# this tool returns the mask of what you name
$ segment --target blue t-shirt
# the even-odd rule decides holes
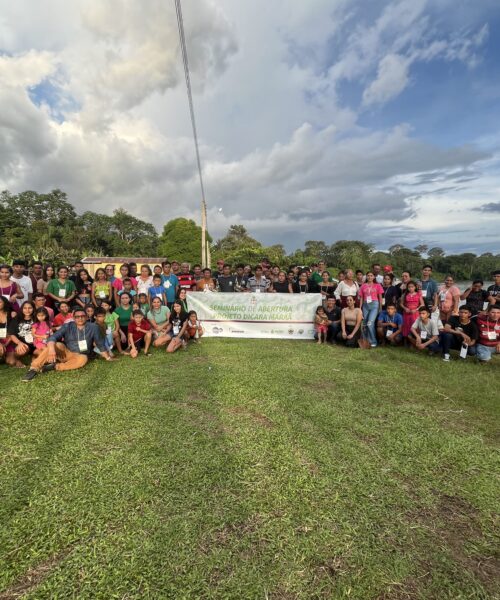
[[[168,304],[175,301],[175,290],[179,283],[177,276],[173,274],[168,275],[170,276],[162,275],[162,282],[164,290],[166,294]]]
[[[402,327],[403,321],[402,315],[396,312],[391,318],[386,311],[382,311],[378,317],[378,321],[382,323],[391,323],[394,325],[390,328],[396,330]]]
[[[159,297],[163,304],[163,295],[166,291],[166,290],[163,286],[153,287],[153,286],[149,288],[148,292],[151,300],[155,298],[155,297]]]

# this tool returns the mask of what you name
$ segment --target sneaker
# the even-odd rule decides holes
[[[56,365],[55,361],[54,363],[48,363],[44,365],[43,366],[41,370],[44,374],[45,373],[49,372],[55,369]]]
[[[371,344],[372,349],[373,348],[377,347],[377,344]]]
[[[37,371],[33,369],[29,369],[22,379],[23,382],[28,382],[34,379],[38,374],[38,372]]]
[[[444,354],[443,359],[443,361],[448,362],[450,361],[450,355],[448,354]]]

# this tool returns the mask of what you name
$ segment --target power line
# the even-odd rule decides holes
[[[190,79],[188,58],[185,39],[182,13],[181,4],[181,0],[175,0],[175,3],[179,33],[181,50],[185,75],[190,113],[196,156],[198,171],[199,175],[202,199],[203,202],[206,206],[206,201],[202,174],[198,140],[193,101],[191,87]]]
[[[203,267],[210,266],[210,248],[206,240],[207,213],[206,206],[206,202],[200,158],[199,147],[196,124],[190,79],[188,58],[184,32],[183,19],[182,15],[181,0],[175,0],[176,13],[179,32],[181,51],[186,82],[187,91],[193,135],[202,199],[202,236],[201,259]]]

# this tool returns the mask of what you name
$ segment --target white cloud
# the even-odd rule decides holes
[[[487,188],[476,204],[464,191],[468,182],[454,182],[449,197],[440,191],[454,173],[481,168],[486,154],[467,144],[443,148],[418,139],[418,132],[405,124],[389,127],[359,127],[359,111],[373,110],[399,95],[412,80],[412,65],[438,59],[476,65],[488,35],[488,27],[440,32],[432,31],[428,1],[374,2],[367,11],[365,2],[314,0],[308,3],[289,0],[242,2],[204,0],[184,3],[184,18],[208,199],[211,207],[209,215],[211,233],[217,237],[232,223],[241,222],[267,243],[284,242],[291,248],[310,238],[360,237],[373,240],[386,223],[403,231],[436,229],[447,214],[440,210],[428,211],[430,198],[448,208],[457,199],[472,207],[492,201]],[[178,216],[197,217],[200,198],[173,5],[162,1],[99,0],[49,0],[43,10],[25,0],[19,0],[17,12],[7,0],[1,0],[5,46],[9,53],[0,57],[0,187],[13,190],[63,188],[79,210],[108,212],[120,206],[161,226],[166,220]],[[347,81],[360,86],[363,107],[342,100],[341,85]],[[38,83],[53,85],[58,98],[46,98]],[[432,173],[440,173],[441,182],[432,180]],[[464,209],[463,219],[471,218],[471,212]],[[33,19],[18,19],[22,15],[32,14]]]

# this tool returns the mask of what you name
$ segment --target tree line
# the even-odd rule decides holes
[[[153,224],[133,216],[123,209],[117,209],[110,215],[89,211],[78,214],[63,191],[57,189],[45,194],[29,191],[14,194],[4,190],[0,195],[0,262],[9,262],[15,258],[22,258],[30,262],[37,260],[58,264],[71,262],[86,256],[126,256],[147,257],[164,256],[170,259],[182,259],[194,263],[200,262],[201,228],[192,219],[178,218],[168,221],[159,235]],[[231,263],[254,264],[266,256],[272,263],[283,265],[294,264],[307,265],[322,260],[334,269],[356,268],[365,271],[374,263],[391,264],[396,272],[407,270],[418,273],[425,262],[430,262],[438,273],[449,273],[459,280],[476,278],[489,279],[492,272],[500,266],[500,255],[489,252],[478,255],[472,253],[448,254],[440,247],[429,247],[423,244],[411,249],[396,243],[386,251],[377,250],[373,245],[362,241],[340,240],[329,244],[324,241],[307,241],[303,248],[288,254],[282,244],[266,246],[252,237],[243,225],[232,225],[224,237],[214,242],[209,235],[213,261],[222,258]]]

